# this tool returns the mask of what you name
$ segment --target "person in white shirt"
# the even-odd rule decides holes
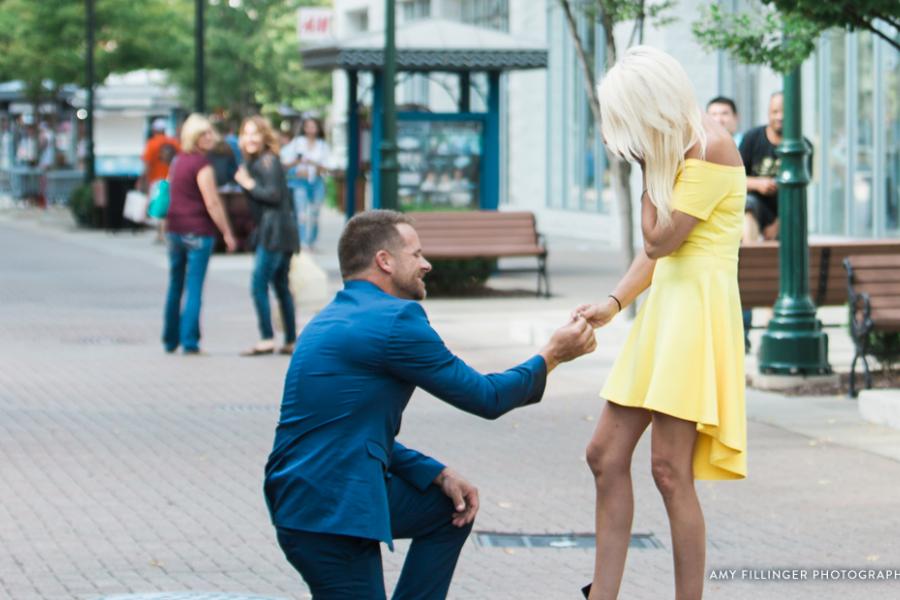
[[[324,175],[327,171],[330,159],[330,149],[324,138],[324,130],[320,120],[308,116],[303,121],[300,134],[281,150],[281,161],[288,170],[288,183],[293,192],[293,197],[298,223],[299,234],[302,245],[308,248],[314,248],[318,235],[318,225],[319,215],[325,196],[325,186]]]

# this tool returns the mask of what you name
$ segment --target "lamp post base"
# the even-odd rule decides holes
[[[761,373],[817,375],[830,374],[832,370],[828,362],[828,335],[822,330],[821,323],[817,320],[801,322],[794,319],[780,319],[776,317],[771,321],[767,330],[762,337],[759,355],[759,369]]]

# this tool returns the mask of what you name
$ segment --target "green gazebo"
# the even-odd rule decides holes
[[[459,91],[456,100],[456,112],[420,112],[398,111],[397,122],[459,124],[478,137],[477,160],[468,161],[463,157],[449,163],[448,170],[455,169],[457,178],[473,188],[473,197],[477,197],[477,209],[496,210],[499,203],[500,163],[500,76],[505,71],[547,68],[547,50],[541,43],[521,39],[506,33],[442,19],[425,19],[405,23],[396,29],[397,71],[417,73],[452,73],[458,75]],[[348,219],[353,215],[356,203],[356,180],[360,172],[359,75],[368,72],[373,74],[372,134],[371,140],[373,207],[380,208],[380,158],[383,74],[384,32],[378,31],[326,44],[306,48],[301,51],[304,67],[319,70],[344,70],[348,76],[347,129],[348,148],[346,202]],[[476,73],[485,73],[487,79],[486,112],[472,112],[471,107],[472,76]],[[433,173],[406,173],[407,185],[444,185],[427,181]],[[473,170],[478,184],[471,185],[462,172],[464,166]],[[415,153],[404,147],[404,140],[400,138],[400,152],[416,158]],[[447,189],[451,189],[454,183],[447,181]],[[401,188],[405,185],[401,175]]]

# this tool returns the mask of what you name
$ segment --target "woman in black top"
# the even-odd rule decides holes
[[[240,132],[239,143],[246,162],[235,173],[235,180],[243,189],[249,200],[250,208],[256,227],[251,238],[251,244],[255,246],[255,262],[251,284],[251,292],[257,314],[261,340],[242,355],[253,356],[274,353],[275,347],[268,292],[269,284],[273,287],[280,307],[284,326],[285,344],[278,351],[283,354],[292,354],[296,337],[295,309],[288,283],[291,257],[299,248],[293,204],[286,183],[286,179],[278,155],[277,139],[267,120],[259,115],[244,119]]]

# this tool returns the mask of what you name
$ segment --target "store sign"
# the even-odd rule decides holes
[[[299,8],[298,13],[297,30],[298,38],[301,44],[317,43],[332,39],[333,16],[333,10],[326,8]]]

